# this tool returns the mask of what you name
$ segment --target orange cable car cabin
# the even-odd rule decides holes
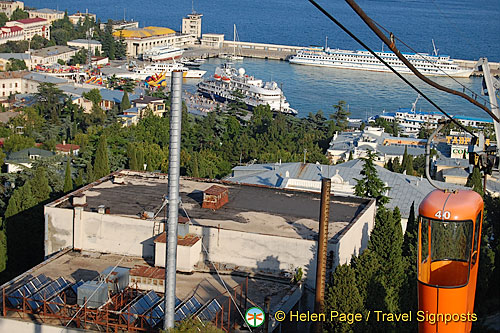
[[[418,294],[418,308],[419,332],[437,332],[441,333],[450,332],[470,332],[473,318],[474,302],[478,270],[482,223],[484,204],[481,196],[472,190],[462,190],[454,192],[447,192],[440,190],[435,190],[424,198],[419,207],[418,248],[417,266]]]

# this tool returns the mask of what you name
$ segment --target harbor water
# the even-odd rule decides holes
[[[419,52],[432,52],[432,38],[441,54],[446,54],[458,59],[476,60],[483,56],[494,62],[500,62],[500,20],[500,0],[470,0],[357,0],[358,4],[375,20]],[[248,73],[264,80],[273,80],[283,85],[283,90],[292,107],[299,110],[299,117],[322,109],[326,115],[333,112],[332,104],[345,99],[354,118],[364,118],[371,115],[379,114],[382,110],[393,111],[399,107],[410,107],[417,94],[393,74],[291,65],[287,62],[246,59],[239,66],[245,68]],[[259,42],[292,45],[324,45],[326,35],[330,47],[349,49],[360,49],[359,45],[325,17],[306,0],[243,0],[239,1],[227,0],[194,0],[194,10],[203,14],[202,32],[224,33],[226,39],[233,40],[233,24],[235,24],[241,41]],[[88,0],[84,1],[68,0],[27,0],[24,5],[39,8],[67,9],[69,13],[88,10],[102,20],[124,18],[139,21],[140,26],[158,25],[180,30],[181,18],[192,11],[192,2],[184,0],[131,2],[123,0]],[[381,42],[343,1],[322,1],[322,5],[373,49],[381,50]],[[407,76],[442,108],[449,113],[487,118],[486,113],[459,97],[446,94],[429,87],[413,76]],[[457,79],[458,83],[448,78],[435,77],[434,80],[449,87],[462,90],[461,84],[480,94],[481,78]],[[214,68],[221,60],[211,59],[201,67],[212,76]],[[435,111],[421,98],[416,108],[426,111]],[[187,87],[191,90],[196,83],[188,80]],[[400,42],[396,42],[402,51],[409,51]]]

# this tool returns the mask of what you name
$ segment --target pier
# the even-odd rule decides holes
[[[235,51],[236,54],[244,57],[265,59],[280,60],[285,61],[291,56],[297,53],[297,51],[304,48],[304,46],[295,46],[275,44],[259,43],[235,41],[228,41],[224,40],[219,47],[210,47],[195,45],[185,52],[184,57],[192,59],[199,58],[208,58],[217,57],[221,54],[231,54]],[[473,69],[478,60],[466,60],[454,59],[455,62],[461,67],[468,69]],[[500,75],[500,63],[496,62],[489,62],[490,70],[493,75]],[[475,76],[482,76],[482,72],[478,71],[474,71],[472,75]]]

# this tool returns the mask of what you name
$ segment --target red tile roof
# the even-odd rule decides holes
[[[12,26],[10,27],[2,27],[2,30],[9,30],[11,32],[16,32],[21,31],[24,29],[18,26]]]
[[[64,152],[68,152],[75,151],[80,149],[80,147],[79,145],[71,144],[57,144],[56,146],[56,150]]]
[[[28,18],[26,19],[20,19],[15,21],[15,22],[19,22],[24,24],[28,24],[38,22],[49,22],[45,19],[41,18]]]

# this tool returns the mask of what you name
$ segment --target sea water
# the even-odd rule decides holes
[[[182,17],[194,10],[203,14],[202,32],[207,33],[224,33],[226,39],[233,40],[233,24],[235,24],[241,41],[259,42],[292,45],[324,45],[327,35],[329,47],[349,49],[361,49],[359,45],[330,21],[306,0],[196,0],[192,1],[184,0],[157,1],[95,0],[81,1],[71,0],[27,0],[24,5],[39,8],[67,9],[69,13],[88,11],[95,14],[103,21],[109,19],[123,19],[139,21],[141,27],[151,25],[166,26],[179,31]],[[449,55],[453,58],[473,60],[486,57],[491,61],[500,61],[500,0],[357,0],[358,4],[376,21],[419,52],[433,52],[432,39],[439,53]],[[417,94],[392,73],[381,73],[292,65],[286,62],[268,60],[246,59],[237,67],[244,67],[248,73],[264,80],[273,80],[283,85],[283,90],[292,107],[299,110],[299,117],[322,109],[327,115],[333,112],[332,106],[340,100],[346,100],[353,118],[361,118],[380,113],[384,110],[393,111],[399,107],[410,107]],[[383,44],[364,24],[344,1],[318,1],[332,14],[374,50],[380,50]],[[424,84],[414,76],[407,75],[409,79],[446,111],[453,114],[472,115],[479,117],[488,117],[485,112],[459,97],[440,92]],[[481,78],[455,79],[432,77],[434,81],[452,88],[462,90],[464,86],[480,94]],[[201,67],[211,75],[219,60],[212,59]],[[416,109],[435,111],[430,104],[420,99]],[[403,51],[411,51],[398,41],[397,45]],[[187,88],[193,88],[196,82],[187,80]]]

